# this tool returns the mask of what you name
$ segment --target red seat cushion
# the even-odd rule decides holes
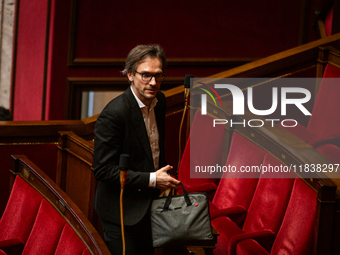
[[[24,243],[19,239],[15,238],[16,239],[11,239],[0,241],[0,247],[2,251],[9,255],[19,255],[21,254],[24,247]]]
[[[91,255],[91,253],[87,250],[89,249],[87,249],[83,251],[82,255]]]
[[[14,255],[19,254],[42,254],[47,255],[51,254],[64,255],[90,254],[82,241],[71,227],[52,205],[48,202],[33,188],[19,176],[17,176],[14,183],[13,188],[4,213],[0,221],[0,254]]]
[[[316,213],[317,199],[317,194],[300,179],[296,179],[294,185],[289,203],[281,226],[271,250],[271,254],[284,254],[291,255],[296,254],[303,255],[307,255],[312,253],[313,236]],[[238,255],[255,255],[268,254],[265,249],[254,240],[248,239],[238,243],[236,250]]]
[[[238,224],[242,223],[244,219],[246,210],[248,209],[258,182],[259,173],[254,172],[252,173],[247,172],[245,173],[237,172],[233,173],[227,172],[224,173],[216,191],[214,198],[212,202],[213,205],[210,210],[212,219],[213,218],[224,215],[229,217]],[[241,167],[250,166],[248,167],[256,166],[260,166],[263,161],[265,153],[263,150],[256,145],[240,135],[236,133],[234,133],[231,143],[228,158],[226,162],[226,166],[235,166],[238,171]],[[229,212],[235,212],[235,210],[240,210],[238,215],[234,213],[226,215]]]
[[[237,205],[232,207],[220,208],[220,209],[216,207],[213,203],[209,201],[209,206],[210,218],[213,219],[220,217],[226,216],[228,217],[237,224],[240,225],[242,222],[246,214],[247,210],[242,206],[241,205]]]
[[[214,192],[216,189],[220,178],[212,178],[216,176],[206,173],[200,173],[196,176],[192,176],[195,172],[195,166],[213,166],[217,164],[222,165],[222,159],[224,131],[224,126],[222,125],[213,126],[212,122],[213,118],[208,115],[201,115],[201,111],[197,111],[192,124],[190,133],[180,164],[178,172],[178,179],[181,181],[188,192]],[[179,188],[179,193],[181,193],[181,189]]]
[[[244,233],[237,224],[235,224],[232,220],[227,217],[220,217],[216,218],[211,221],[212,226],[216,229],[219,234],[218,238],[217,239],[216,248],[214,251],[214,255],[226,255],[228,250],[228,244],[230,239],[234,236],[239,235]]]
[[[25,181],[21,177],[17,176],[14,183],[11,194],[8,201],[6,208],[0,221],[0,240],[18,239],[25,244],[31,231],[33,225],[43,197],[35,190]],[[13,224],[14,221],[17,224]]]
[[[336,133],[335,133],[326,137],[321,138],[321,137],[314,138],[308,142],[308,144],[315,148],[317,148],[323,145],[328,144],[332,144],[338,147],[340,147],[340,132]]]
[[[327,36],[333,35],[332,34],[332,30],[333,14],[333,6],[327,15],[324,22],[325,24],[325,28]]]
[[[87,249],[83,242],[81,240],[70,226],[69,224],[66,224],[63,230],[56,250],[55,255],[82,255],[85,249]]]
[[[338,164],[340,164],[340,148],[334,145],[330,144],[326,144],[326,145],[321,146],[317,148],[318,151],[324,155],[329,159],[335,163]]]
[[[231,220],[226,217],[220,217],[213,220],[212,224],[220,234],[217,246],[217,254],[222,253],[231,255],[236,253],[236,244],[244,239],[254,238],[261,241],[261,245],[265,246],[266,249],[270,249],[275,237],[279,230],[286,211],[294,182],[294,178],[265,178],[265,175],[261,175],[259,180],[245,219],[242,230]],[[261,165],[281,166],[280,162],[268,154],[266,154]]]
[[[280,122],[279,126],[280,126],[288,131],[303,141],[307,143],[312,140],[317,138],[320,139],[320,137],[305,127],[299,124],[296,125],[298,126],[293,127],[293,123],[292,121],[292,124],[290,124],[290,121],[287,121],[286,125],[290,125],[292,125],[292,127],[283,127]]]
[[[340,101],[337,96],[340,94],[340,87],[338,83],[338,79],[333,78],[340,78],[340,69],[329,64],[327,64],[317,97],[314,106],[313,110],[312,115],[308,124],[308,129],[312,132],[321,137],[327,137],[331,135],[339,132],[340,126],[340,117],[339,113],[340,107]]]
[[[244,232],[251,232],[265,229],[269,229],[276,233],[278,232],[288,204],[294,182],[294,178],[266,178],[262,175],[259,180],[253,199],[249,208],[248,213],[243,228]],[[263,166],[281,166],[280,162],[270,155],[266,154],[263,162]]]
[[[291,198],[280,230],[275,240],[272,250],[272,254],[295,254],[304,255],[311,254],[312,251],[313,235],[316,213],[317,199],[317,194],[305,183],[300,179],[296,179],[293,189]]]
[[[340,100],[338,100],[338,96],[340,93],[340,87],[338,83],[338,79],[334,79],[340,77],[340,69],[330,64],[327,64],[324,72],[322,81],[320,87],[307,128],[299,124],[295,127],[283,127],[288,131],[296,136],[300,139],[308,143],[315,148],[319,144],[325,139],[329,139],[329,137],[336,138],[334,136],[339,134],[340,126],[340,115],[338,114],[340,110]]]
[[[37,217],[24,249],[22,255],[36,254],[53,255],[55,252],[63,229],[66,223],[65,219],[61,217],[61,215],[44,199],[41,203]]]
[[[269,255],[268,251],[259,244],[259,243],[252,239],[247,239],[242,241],[237,244],[236,251],[237,255]]]

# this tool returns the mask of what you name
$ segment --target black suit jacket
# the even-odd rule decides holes
[[[94,200],[94,206],[96,211],[101,219],[118,224],[120,224],[120,209],[119,205],[120,191],[120,180],[119,159],[121,154],[130,154],[129,168],[124,191],[124,225],[133,225],[139,222],[148,211],[152,198],[157,196],[158,192],[156,188],[148,188],[150,172],[155,172],[151,149],[141,110],[130,88],[128,88],[124,93],[111,101],[104,109],[96,121],[94,147],[94,176],[99,181]],[[166,102],[164,94],[160,92],[157,95],[158,102],[155,108],[155,113],[159,136],[160,158],[160,167],[166,166],[164,155],[164,146],[165,114]]]

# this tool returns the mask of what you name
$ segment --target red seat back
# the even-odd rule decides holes
[[[45,199],[33,188],[19,176],[16,176],[12,191],[5,210],[0,222],[0,241],[7,241],[15,239],[22,240],[23,248],[22,254],[45,254],[43,255],[55,254],[59,255],[68,254],[81,255],[90,253],[84,253],[87,248],[75,232],[65,220],[49,202]],[[13,247],[7,247],[9,250],[14,251]]]
[[[36,219],[29,237],[23,251],[23,255],[35,254],[54,255],[54,254],[61,255],[71,254],[78,255],[82,255],[87,248],[79,237],[71,227],[66,221],[50,203],[43,199],[37,215]]]
[[[307,255],[312,254],[313,235],[314,231],[316,213],[317,203],[317,193],[313,191],[310,187],[300,179],[296,178],[292,191],[288,206],[282,223],[271,250],[270,254],[275,255],[285,254],[290,255],[296,254],[303,255]],[[237,254],[242,255],[268,255],[269,253],[260,245],[254,240],[249,239],[241,241],[237,245]]]
[[[321,146],[317,148],[317,150],[335,163],[338,164],[340,164],[340,148],[332,144],[327,144],[322,146]]]
[[[312,253],[313,237],[317,204],[317,194],[300,179],[296,178],[290,200],[280,229],[273,245],[271,254],[292,254],[307,255]]]
[[[247,209],[248,209],[257,185],[259,174],[255,172],[251,173],[249,172],[243,173],[237,172],[233,173],[227,172],[223,174],[212,202],[219,209],[227,208],[240,205]],[[256,145],[237,133],[234,133],[229,151],[228,158],[225,165],[228,166],[235,166],[237,171],[242,167],[247,167],[260,166],[265,155],[264,151]]]
[[[270,230],[277,234],[279,229],[287,207],[291,193],[294,180],[293,178],[265,178],[261,175],[257,185],[255,193],[249,208],[248,213],[243,226],[243,231],[247,233],[263,230]],[[270,155],[266,154],[263,162],[263,166],[279,166],[282,164]]]
[[[340,101],[338,97],[340,93],[340,85],[337,81],[339,79],[328,79],[331,78],[340,78],[340,69],[329,64],[327,64],[324,73],[322,81],[314,106],[313,110],[312,115],[308,124],[308,129],[318,136],[323,137],[327,137],[339,133],[340,127]]]
[[[18,176],[17,176],[14,183],[11,194],[10,196],[5,210],[0,221],[0,240],[7,240],[15,238],[20,239],[24,244],[28,238],[36,218],[37,213],[39,209],[43,197],[26,182]]]
[[[325,28],[327,36],[331,36],[332,34],[332,29],[333,25],[332,27],[333,17],[333,6],[327,15],[325,19]]]
[[[55,255],[66,255],[70,254],[75,255],[80,255],[84,254],[85,250],[88,251],[86,247],[81,240],[74,231],[69,224],[66,224],[61,234],[60,240],[59,240],[57,248],[55,252]]]
[[[25,246],[22,254],[25,255],[34,254],[38,254],[51,255],[55,253],[62,231],[66,223],[65,219],[61,217],[61,215],[44,199],[41,203],[37,216],[36,220],[34,224],[30,235]]]
[[[190,172],[195,173],[195,166],[208,166],[215,165],[217,163],[221,164],[223,149],[224,125],[218,125],[213,128],[213,118],[208,115],[201,115],[201,111],[198,110],[195,115],[191,128],[190,135],[185,147],[178,172],[178,178],[184,185],[184,186],[190,190],[190,187],[197,186],[207,183],[212,182],[216,184],[219,182],[219,179],[209,178],[207,175],[203,178],[191,178]]]

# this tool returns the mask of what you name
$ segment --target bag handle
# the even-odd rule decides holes
[[[168,210],[169,208],[170,202],[171,204],[172,194],[172,188],[168,195],[164,205],[163,210]],[[188,194],[184,187],[182,183],[180,183],[182,187],[185,201],[186,201],[187,206],[191,206],[192,204]]]

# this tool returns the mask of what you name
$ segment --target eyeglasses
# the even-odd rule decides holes
[[[161,73],[157,73],[153,75],[149,73],[140,73],[136,71],[136,73],[140,74],[141,75],[141,79],[145,82],[150,82],[154,76],[156,81],[156,82],[160,82],[163,81],[166,75],[167,74]]]

